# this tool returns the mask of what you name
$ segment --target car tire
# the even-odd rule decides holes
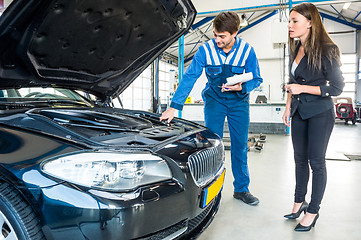
[[[357,121],[357,116],[355,112],[352,119],[352,124],[355,125]]]
[[[0,220],[1,226],[0,239],[36,240],[45,239],[45,238],[40,226],[39,221],[31,207],[29,205],[22,197],[16,189],[9,184],[5,182],[0,182]]]
[[[347,106],[343,105],[339,105],[336,110],[338,114],[339,113],[341,116],[343,112],[340,111],[341,108],[345,108],[347,110],[344,112],[349,113],[350,113],[350,108]]]

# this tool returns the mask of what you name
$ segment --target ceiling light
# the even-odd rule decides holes
[[[246,20],[246,15],[244,14],[242,14],[240,24],[241,27],[244,27],[248,25],[247,18]]]
[[[343,8],[344,10],[348,9],[351,4],[351,2],[348,2],[344,4]]]

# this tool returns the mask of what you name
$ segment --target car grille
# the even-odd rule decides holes
[[[222,167],[224,162],[224,147],[222,142],[220,140],[216,146],[202,150],[194,154],[189,157],[189,165],[190,171],[194,179],[198,186],[202,187],[209,183],[219,171]]]

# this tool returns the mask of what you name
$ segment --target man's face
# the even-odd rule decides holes
[[[216,42],[218,47],[224,49],[231,49],[233,46],[235,41],[235,37],[237,33],[232,34],[226,31],[227,32],[218,32],[215,30],[214,29],[214,34],[215,42]]]

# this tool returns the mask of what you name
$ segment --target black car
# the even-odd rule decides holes
[[[135,78],[167,48],[189,29],[197,13],[189,0],[148,0],[144,1],[96,0],[14,0],[0,18],[0,205],[1,239],[107,239],[193,239],[209,225],[219,207],[225,171],[223,143],[219,137],[202,126],[182,119],[175,119],[169,124],[159,121],[159,115],[149,112],[113,108],[112,102]]]

